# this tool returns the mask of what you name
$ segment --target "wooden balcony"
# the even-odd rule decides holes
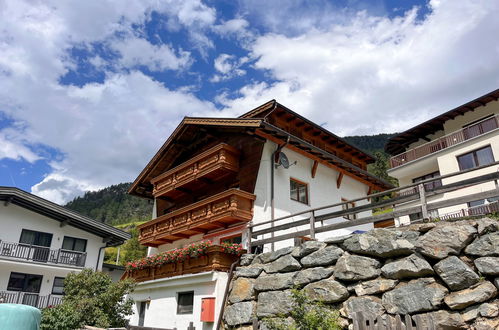
[[[212,271],[229,271],[232,263],[236,261],[239,257],[238,255],[226,253],[221,246],[212,246],[207,248],[206,255],[198,256],[198,257],[185,260],[181,262],[165,264],[161,266],[153,266],[138,270],[129,270],[124,273],[121,279],[132,278],[139,282],[147,281],[157,279],[170,277],[187,274],[191,274]]]
[[[499,128],[498,116],[494,116],[447,135],[414,148],[393,157],[391,157],[390,162],[391,168],[395,168],[433,153],[435,153],[450,147],[461,143]]]
[[[157,247],[162,244],[170,243],[176,240],[189,237],[201,233],[205,233],[211,230],[219,228],[224,228],[233,224],[251,221],[253,214],[253,202],[257,196],[250,193],[236,189],[230,189],[223,192],[164,215],[139,226],[139,240],[142,245]]]
[[[174,168],[152,179],[151,182],[154,185],[153,192],[154,197],[167,197],[174,198],[186,191],[196,189],[200,189],[200,185],[206,185],[224,178],[239,171],[239,158],[240,152],[226,143],[222,143],[206,151]]]

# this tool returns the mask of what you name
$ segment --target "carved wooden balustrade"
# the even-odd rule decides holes
[[[239,257],[238,255],[226,253],[221,246],[210,246],[207,250],[205,255],[190,258],[180,262],[173,263],[169,263],[159,266],[151,266],[143,269],[129,270],[124,273],[121,279],[132,278],[139,282],[147,281],[156,279],[176,276],[186,274],[190,274],[211,271],[229,271],[232,263],[236,261]]]
[[[200,184],[206,184],[210,182],[219,180],[230,174],[239,172],[239,158],[240,152],[226,143],[222,143],[208,150],[172,169],[152,179],[151,182],[154,186],[153,193],[154,197],[174,197],[183,192],[194,188],[198,189]]]
[[[143,245],[156,247],[182,238],[186,238],[201,233],[205,233],[211,230],[219,228],[223,228],[236,223],[247,222],[252,220],[253,212],[253,202],[257,196],[250,193],[236,189],[230,189],[223,192],[159,217],[139,226],[139,241]]]

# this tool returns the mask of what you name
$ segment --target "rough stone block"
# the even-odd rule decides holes
[[[433,270],[430,264],[421,256],[416,254],[409,255],[410,256],[390,262],[384,265],[381,269],[383,276],[393,279],[399,279],[419,277],[423,277],[428,276],[433,274]]]
[[[353,281],[364,280],[374,278],[380,275],[381,271],[379,268],[380,264],[377,260],[368,257],[352,255],[345,255],[340,258],[335,266],[334,275],[335,278],[346,281]]]
[[[469,266],[456,256],[451,256],[447,258],[440,261],[436,264],[434,266],[435,271],[451,290],[461,290],[469,287],[479,282],[479,276]]]
[[[418,246],[418,250],[424,255],[432,258],[439,259],[445,258],[449,255],[458,255],[467,244],[473,240],[477,232],[476,228],[470,225],[457,225],[453,226],[447,225],[445,226],[439,226],[431,230],[421,237],[419,239],[417,244]]]
[[[455,292],[452,293],[446,296],[444,300],[448,307],[454,310],[459,309],[463,309],[471,305],[486,301],[496,296],[497,292],[497,288],[491,283],[487,281],[485,281],[470,288]]]
[[[345,300],[350,296],[345,286],[338,282],[334,280],[330,279],[326,279],[317,282],[311,283],[304,287],[304,291],[308,298],[314,301],[318,301],[326,303],[340,302]]]
[[[334,264],[340,257],[344,251],[336,246],[328,246],[318,250],[304,257],[300,260],[301,264],[305,267],[309,267],[326,266]]]

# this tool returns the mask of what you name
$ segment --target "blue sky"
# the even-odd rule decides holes
[[[391,0],[379,1],[343,0],[339,1],[261,0],[233,1],[169,0],[131,1],[91,0],[69,3],[58,1],[0,1],[0,185],[16,186],[62,204],[88,190],[94,190],[119,182],[132,181],[184,116],[237,116],[273,98],[340,135],[369,134],[400,131],[469,100],[499,87],[499,5],[498,1],[454,0],[410,1]]]

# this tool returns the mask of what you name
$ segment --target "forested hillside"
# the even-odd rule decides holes
[[[122,184],[113,185],[98,191],[87,192],[82,196],[76,198],[67,204],[66,207],[99,221],[112,225],[145,221],[150,219],[152,214],[152,205],[146,200],[126,193],[132,183],[120,183]]]
[[[388,140],[390,138],[396,134],[388,134],[384,133],[370,136],[366,135],[362,136],[349,136],[343,137],[347,142],[363,150],[364,151],[373,155],[379,151],[384,153],[384,146]]]

